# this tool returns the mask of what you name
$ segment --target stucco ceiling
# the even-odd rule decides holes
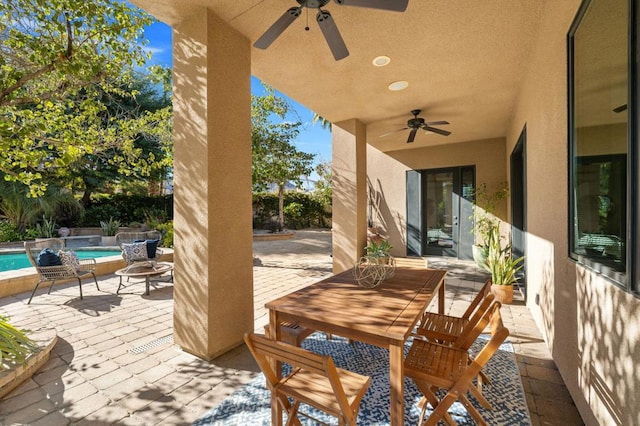
[[[252,48],[252,74],[331,121],[336,122],[356,118],[367,124],[368,142],[385,151],[502,137],[506,132],[536,32],[538,19],[546,0],[409,0],[408,9],[402,13],[339,5],[332,1],[324,7],[330,11],[350,52],[346,59],[335,61],[315,20],[315,10],[309,10],[308,32],[306,11],[266,50]],[[297,6],[296,0],[134,0],[135,4],[172,26],[204,7],[209,8],[254,43],[289,7]],[[448,120],[450,125],[442,126],[453,133],[446,137],[419,131],[414,144],[406,144],[408,130],[383,137],[379,135],[404,127],[412,109],[423,109],[421,116],[428,121]],[[386,87],[397,79],[409,81],[409,88],[393,93]],[[374,67],[371,60],[380,55],[390,56],[391,63],[384,67]]]

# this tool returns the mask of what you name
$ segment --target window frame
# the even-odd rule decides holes
[[[625,242],[626,272],[614,274],[603,273],[600,267],[594,267],[590,265],[607,266],[594,261],[582,262],[575,250],[575,213],[574,178],[577,165],[575,125],[574,46],[574,38],[591,3],[599,0],[583,0],[567,34],[568,132],[568,228],[568,259],[597,273],[608,281],[639,298],[640,296],[639,272],[640,268],[640,252],[637,241],[640,236],[638,225],[640,221],[640,211],[638,211],[638,192],[640,188],[639,175],[640,165],[638,161],[638,134],[640,134],[640,121],[637,117],[637,102],[640,95],[640,87],[637,82],[638,58],[638,24],[640,20],[640,11],[638,7],[638,0],[628,0],[628,69],[627,105],[628,111],[627,136],[627,156],[626,209],[627,225]]]

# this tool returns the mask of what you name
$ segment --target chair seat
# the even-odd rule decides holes
[[[314,373],[304,370],[298,369],[294,373],[280,380],[280,384],[275,387],[278,392],[282,391],[283,395],[288,395],[302,402],[312,406],[321,407],[330,414],[339,417],[342,411],[330,382],[326,376]],[[349,404],[353,409],[358,404],[369,386],[370,378],[356,373],[341,369],[335,368],[338,374],[339,380],[342,384],[345,395]]]

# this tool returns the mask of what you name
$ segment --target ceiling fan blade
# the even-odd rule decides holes
[[[362,7],[385,10],[391,11],[404,12],[406,9],[408,4],[408,0],[335,0],[335,2],[341,5],[350,6]]]
[[[399,129],[379,135],[379,137],[384,137],[394,133],[406,130],[410,129],[408,128],[410,127],[406,127]]]
[[[618,113],[622,112],[626,110],[627,110],[627,104],[623,104],[613,109],[613,112]]]
[[[412,128],[407,140],[407,143],[411,143],[414,142],[414,141],[418,128]]]
[[[330,13],[327,11],[320,10],[317,15],[316,19],[336,61],[347,57],[349,53],[343,39]]]
[[[429,125],[425,125],[421,127],[426,131],[436,133],[445,136],[447,136],[451,134],[451,132],[449,131],[444,130],[428,126]]]
[[[290,26],[293,21],[301,15],[302,7],[292,7],[285,12],[259,39],[252,45],[257,48],[264,49],[268,48],[275,40],[279,36]]]
[[[447,121],[433,121],[435,122],[430,122],[424,123],[429,126],[436,125],[446,125],[451,124]]]

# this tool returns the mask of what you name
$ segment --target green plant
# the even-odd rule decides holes
[[[470,218],[474,225],[471,231],[476,238],[476,245],[479,251],[476,260],[479,266],[483,267],[486,260],[489,255],[489,245],[496,237],[500,242],[500,219],[496,217],[497,210],[501,201],[507,198],[509,194],[509,188],[507,182],[502,182],[495,191],[491,192],[486,183],[479,185],[474,193],[474,201],[472,207],[472,214]]]
[[[390,255],[390,251],[393,247],[388,240],[383,240],[378,241],[374,240],[370,241],[365,248],[366,253],[367,257],[387,257]]]
[[[486,260],[483,266],[491,275],[492,284],[499,285],[512,285],[517,282],[517,273],[524,265],[524,256],[514,259],[512,255],[512,248],[511,243],[502,248],[502,240],[499,233],[493,233],[488,244],[488,254]]]
[[[111,216],[108,221],[100,221],[100,225],[104,236],[115,236],[117,233],[121,224],[119,220],[114,220]]]
[[[42,222],[35,225],[35,231],[36,237],[43,238],[52,238],[56,236],[56,230],[55,232],[56,225],[55,221],[52,217],[50,218],[43,216]]]
[[[174,236],[173,221],[169,221],[162,224],[158,224],[155,229],[163,233],[162,239],[160,245],[162,247],[173,247],[174,243]]]
[[[23,234],[21,233],[16,225],[7,220],[0,220],[0,242],[7,242],[18,241],[22,240]]]
[[[8,323],[8,318],[0,314],[0,369],[4,368],[6,361],[12,361],[18,363],[23,363],[26,357],[38,349],[37,345],[30,339],[26,335],[24,330],[20,330]]]

